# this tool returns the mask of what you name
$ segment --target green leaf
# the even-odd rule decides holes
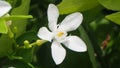
[[[117,12],[106,16],[106,18],[115,23],[119,25],[120,25],[120,12]]]
[[[0,40],[0,57],[7,56],[8,53],[11,53],[12,49],[12,45],[13,41],[6,35],[2,34],[4,35],[1,35]],[[22,2],[20,6],[16,8],[15,8],[11,11],[11,15],[27,15],[29,10],[29,8],[30,0],[22,0]],[[14,26],[18,28],[18,33],[16,34],[17,36],[23,33],[25,30],[27,22],[27,20],[19,20],[15,21],[17,20],[13,21],[15,20],[11,21],[15,23],[12,23],[11,28],[14,28]]]
[[[97,6],[89,10],[83,12],[84,20],[85,23],[84,24],[88,23],[87,24],[87,25],[92,21],[98,18],[103,17],[104,17],[103,12],[104,7],[100,5]]]
[[[31,62],[33,58],[34,52],[34,48],[31,48],[27,49],[19,49],[16,54],[16,56],[19,56],[23,58],[22,60],[26,62]],[[16,38],[17,44],[22,45],[24,44],[22,43],[26,40],[28,40],[30,43],[36,40],[37,39],[38,39],[37,35],[33,32],[27,32],[23,34]]]
[[[61,14],[66,14],[78,11],[85,11],[90,9],[93,8],[98,5],[98,4],[97,0],[63,0],[58,6],[60,13]]]
[[[120,6],[119,8],[120,4],[120,0],[98,0],[100,3],[101,4],[106,8],[112,10],[116,10],[114,11],[119,10],[120,10]]]
[[[8,31],[7,27],[6,22],[3,18],[0,18],[0,33],[5,33],[5,35]]]
[[[12,49],[11,51],[12,47],[12,39],[11,39],[6,35],[2,35],[0,38],[0,57],[6,56],[7,54],[12,52]]]
[[[38,39],[37,35],[35,34],[37,33],[31,32],[28,32],[24,33],[18,37],[16,38],[16,42],[20,45],[22,45],[25,40],[27,40],[31,43],[32,42],[37,40],[35,39]]]
[[[14,61],[7,62],[7,64],[1,67],[4,68],[14,67],[17,68],[36,68],[34,66],[29,63],[24,62],[19,60],[12,60]]]
[[[4,18],[6,20],[18,20],[30,18],[34,18],[30,15],[10,15],[12,16],[1,17]]]
[[[89,56],[89,57],[92,64],[93,68],[97,68],[97,65],[94,54],[94,50],[91,42],[87,34],[86,33],[86,32],[82,26],[79,28],[80,36],[86,43],[88,50],[87,48]]]
[[[30,1],[31,0],[20,0],[22,1],[20,5],[21,6],[19,6],[15,8],[11,11],[11,15],[27,15],[29,11]],[[17,27],[18,31],[16,35],[17,37],[23,33],[24,33],[26,29],[27,19],[23,20],[13,20],[14,23],[10,26],[12,26],[12,28]]]
[[[34,51],[34,48],[24,49],[22,49],[22,48],[18,50],[15,56],[23,57],[22,58],[22,60],[26,62],[32,62],[33,57],[34,53],[33,55]]]

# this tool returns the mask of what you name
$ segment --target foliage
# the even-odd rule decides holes
[[[0,68],[16,67],[17,68],[120,68],[120,45],[119,47],[120,41],[119,43],[120,37],[120,7],[119,9],[120,4],[120,0],[69,0],[5,0],[8,2],[12,5],[12,10],[9,12],[10,16],[8,17],[0,17]],[[71,51],[65,47],[65,49],[67,49],[67,53],[68,53],[63,63],[59,65],[56,65],[53,60],[51,56],[50,42],[43,41],[47,43],[42,43],[38,45],[38,41],[39,39],[37,36],[38,29],[43,26],[47,26],[48,22],[47,15],[47,11],[48,5],[51,3],[55,4],[58,6],[60,13],[59,22],[64,19],[65,16],[71,13],[76,12],[82,12],[84,21],[83,19],[82,25],[75,31],[69,33],[75,35],[76,35],[83,39],[87,46],[87,52],[81,52],[83,53],[75,52]],[[5,22],[9,20],[12,20],[12,24],[8,27]]]

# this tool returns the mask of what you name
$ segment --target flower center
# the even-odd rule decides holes
[[[58,37],[62,37],[64,34],[64,32],[58,32],[57,35]]]
[[[61,31],[59,31],[55,33],[55,39],[59,42],[60,42],[64,41],[67,35],[67,32]]]

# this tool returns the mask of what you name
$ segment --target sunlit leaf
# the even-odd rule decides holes
[[[59,7],[60,14],[66,14],[78,11],[85,11],[90,9],[93,8],[98,5],[98,4],[97,0],[61,0],[63,1],[59,4],[58,5],[58,9]]]
[[[29,11],[30,0],[22,0],[21,5],[20,6],[15,8],[11,11],[11,15],[27,15]],[[14,28],[14,26],[17,27],[18,31],[16,35],[17,36],[21,35],[23,32],[24,34],[24,32],[26,28],[27,20],[26,19],[24,20],[13,20],[14,23],[12,24],[12,28]]]
[[[7,35],[1,35],[1,37],[0,37],[0,57],[7,56],[8,55],[8,53],[11,53],[12,52],[12,44],[13,44],[13,40],[10,39]],[[28,14],[28,10],[29,10],[29,4],[30,4],[30,0],[22,0],[22,2],[20,6],[16,8],[13,8],[13,10],[11,12],[12,15],[27,15]],[[27,20],[17,20],[17,21],[11,21],[15,23],[12,23],[12,28],[14,28],[14,25],[15,27],[18,27],[18,33],[16,34],[17,36],[23,33],[25,31],[26,25],[27,24]],[[5,32],[7,32],[5,31]],[[2,26],[3,27],[3,26]],[[1,27],[0,27],[1,28]],[[1,30],[1,29],[0,29]]]
[[[120,25],[120,12],[117,12],[106,16],[106,18],[115,23]]]
[[[20,20],[30,18],[34,18],[30,15],[13,15],[4,17],[2,17],[6,20]]]
[[[8,31],[7,27],[6,22],[3,18],[0,18],[0,33],[5,33],[5,35]]]
[[[119,8],[120,4],[120,0],[98,0],[104,7],[111,10],[116,10],[114,11],[119,10],[120,10],[120,6]]]

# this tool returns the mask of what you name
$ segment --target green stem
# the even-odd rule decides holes
[[[98,68],[97,65],[96,58],[95,60],[95,56],[94,53],[95,55],[94,51],[91,41],[89,37],[83,27],[81,25],[80,29],[79,27],[80,37],[85,41],[87,46],[90,59],[90,60],[92,63],[93,68]]]

